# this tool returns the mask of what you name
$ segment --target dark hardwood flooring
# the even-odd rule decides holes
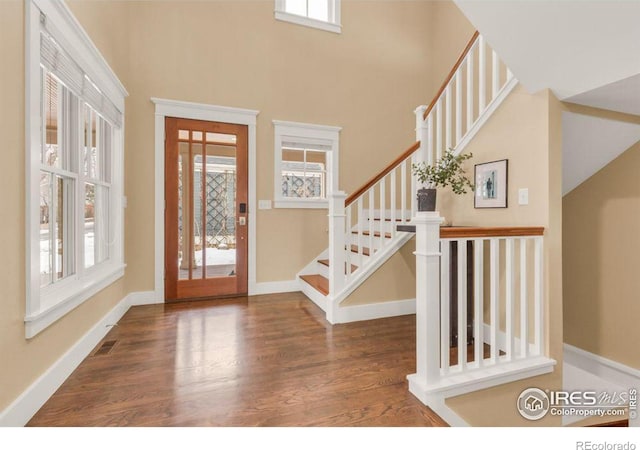
[[[330,326],[324,319],[324,314],[299,292],[255,297],[132,307],[101,343],[29,422],[29,426],[442,426],[447,424],[408,392],[405,375],[415,372],[415,315]]]

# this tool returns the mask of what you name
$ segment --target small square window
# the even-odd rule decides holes
[[[275,197],[274,207],[279,208],[328,208],[328,195],[335,187],[333,183],[337,181],[338,145],[338,134],[340,129],[335,127],[288,122],[274,121],[275,129]]]
[[[276,0],[275,5],[275,15],[276,19],[323,30],[337,33],[341,33],[340,12],[340,0]]]

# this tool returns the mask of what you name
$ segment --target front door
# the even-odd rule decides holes
[[[248,133],[247,126],[167,117],[165,124],[165,295],[167,301],[239,295],[247,294],[247,270],[248,220],[247,201],[248,172],[247,149]]]

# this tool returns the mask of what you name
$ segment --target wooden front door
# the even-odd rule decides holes
[[[177,118],[166,118],[165,127],[165,296],[167,301],[239,295],[247,294],[248,212],[247,208],[248,174],[248,126]]]

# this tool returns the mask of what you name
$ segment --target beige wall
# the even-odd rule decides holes
[[[393,255],[371,276],[353,292],[339,305],[344,306],[350,306],[363,304],[397,300],[415,299],[416,295],[415,261],[415,257],[413,253],[415,250],[415,239],[411,239],[397,252]]]
[[[561,387],[562,379],[562,263],[561,144],[561,104],[549,91],[543,91],[531,96],[518,85],[465,150],[475,155],[468,165],[469,173],[473,173],[473,164],[505,158],[509,160],[509,207],[505,209],[474,209],[472,194],[454,197],[447,189],[438,194],[438,208],[447,220],[457,225],[502,226],[545,226],[545,287],[547,302],[545,309],[548,335],[547,354],[558,362],[553,373],[449,399],[446,404],[472,425],[480,426],[499,425],[503,426],[558,425],[560,419],[549,417],[535,423],[524,420],[517,413],[515,406],[517,396],[524,388],[533,386],[552,389]],[[529,188],[529,206],[517,206],[517,189]],[[477,409],[479,404],[483,405],[482,410]]]
[[[638,182],[640,171],[640,143],[637,143],[563,198],[564,262],[564,338],[567,343],[640,370],[640,353],[637,346],[640,341],[640,328],[637,323],[640,316],[640,278],[637,271],[640,266],[640,186]]]
[[[25,313],[25,185],[24,144],[24,6],[22,1],[0,1],[0,53],[4,62],[0,67],[0,133],[3,137],[3,175],[0,179],[0,201],[2,205],[0,221],[0,253],[3,257],[3,268],[0,272],[0,283],[2,290],[0,297],[0,359],[5,362],[0,379],[0,411],[6,407],[115,305],[125,296],[124,281],[120,280],[101,292],[30,340],[25,339],[24,317]],[[121,5],[108,5],[97,3],[80,16],[84,25],[102,51],[107,61],[115,67],[125,67],[122,61],[123,48],[111,38],[117,39],[106,24],[121,23],[123,18]]]
[[[433,88],[430,46],[432,31],[426,24],[430,23],[433,5],[429,2],[344,2],[342,6],[343,33],[338,35],[273,20],[273,2],[131,2],[129,15],[130,25],[131,98],[128,104],[128,148],[136,150],[128,155],[128,168],[137,175],[129,177],[128,255],[131,266],[127,279],[130,290],[152,289],[152,258],[154,237],[144,225],[154,220],[150,200],[153,196],[153,105],[148,99],[152,96],[259,110],[257,133],[257,199],[273,199],[273,120],[278,119],[340,126],[340,189],[351,192],[414,141],[413,109],[432,95]],[[327,246],[327,210],[274,209],[257,211],[257,281],[289,280]]]
[[[273,20],[273,1],[148,2],[71,0],[67,3],[131,94],[126,103],[125,189],[129,206],[125,214],[125,256],[127,264],[126,277],[95,296],[30,341],[24,340],[25,287],[24,181],[24,3],[19,0],[0,1],[0,53],[7,64],[0,66],[1,80],[0,131],[4,139],[5,174],[0,179],[2,214],[0,222],[0,251],[8,262],[1,274],[0,356],[13,362],[1,375],[0,411],[7,406],[129,292],[153,289],[154,239],[163,239],[153,235],[153,148],[154,124],[152,96],[261,110],[258,119],[258,199],[273,198],[273,119],[289,120],[342,126],[340,187],[349,193],[414,141],[414,107],[429,101],[468,37],[468,23],[451,3],[415,1],[342,2],[343,34],[337,35]],[[258,211],[258,281],[289,280],[328,244],[326,211],[277,210]],[[435,33],[442,32],[441,42],[450,46],[433,55]],[[450,39],[457,37],[457,25],[466,31],[458,44]]]

